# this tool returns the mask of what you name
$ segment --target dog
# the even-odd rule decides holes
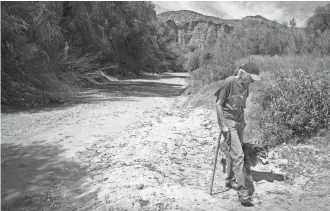
[[[243,148],[244,156],[244,167],[243,171],[246,178],[246,184],[251,187],[249,187],[250,193],[252,195],[254,191],[253,181],[253,177],[251,171],[251,167],[255,167],[258,163],[263,163],[261,164],[266,165],[269,163],[268,160],[268,147],[267,145],[263,146],[247,143],[243,143],[242,150]],[[222,155],[221,159],[221,163],[223,168],[223,173],[227,173],[226,170],[230,169],[231,165],[228,147],[227,145],[223,140],[220,146],[220,147]],[[229,188],[237,189],[237,184],[236,182],[231,180],[232,181],[228,181],[229,183],[225,185]]]

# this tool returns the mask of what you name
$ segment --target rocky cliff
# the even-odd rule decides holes
[[[209,16],[205,16],[201,14],[190,11],[184,10],[182,11],[173,12],[171,11],[162,13],[157,16],[159,20],[167,24],[168,27],[174,32],[176,41],[180,47],[184,47],[187,45],[196,45],[202,48],[206,41],[220,36],[225,33],[229,34],[233,27],[229,22],[219,18]]]
[[[196,45],[201,49],[209,40],[216,39],[225,34],[230,34],[235,27],[244,27],[250,25],[254,26],[260,24],[277,24],[261,16],[249,16],[244,18],[240,20],[227,20],[215,17],[210,16],[206,16],[192,11],[184,10],[180,11],[170,11],[158,14],[157,17],[160,21],[166,23],[167,26],[172,30],[173,38],[179,45],[182,48],[188,45]]]

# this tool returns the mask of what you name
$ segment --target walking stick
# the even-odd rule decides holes
[[[220,147],[220,142],[222,134],[223,135],[225,135],[225,139],[229,138],[228,137],[228,132],[224,133],[226,132],[221,131],[221,132],[218,139],[217,147],[214,161],[214,165],[213,169],[212,176],[211,184],[209,192],[212,197],[213,186],[215,173],[217,162],[218,155]]]

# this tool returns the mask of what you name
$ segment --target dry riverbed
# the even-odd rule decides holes
[[[271,151],[270,156],[271,165],[255,167],[255,191],[253,207],[243,207],[239,204],[235,191],[225,189],[223,177],[219,163],[214,186],[215,195],[210,196],[208,192],[211,176],[218,129],[215,120],[215,111],[204,108],[191,108],[182,106],[188,97],[180,95],[187,85],[186,74],[165,74],[153,79],[121,81],[91,89],[82,90],[81,99],[76,103],[53,108],[46,108],[32,111],[1,113],[1,201],[2,210],[164,210],[298,210],[327,210],[330,205],[329,163],[328,142],[318,141],[319,145],[284,146]],[[311,172],[292,174],[292,170],[302,166]],[[300,157],[294,156],[299,151],[305,156]],[[315,158],[312,163],[307,156]],[[281,174],[288,178],[283,181]]]

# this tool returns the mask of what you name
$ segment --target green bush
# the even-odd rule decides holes
[[[254,57],[255,61],[259,64],[260,68],[265,71],[262,75],[266,76],[257,91],[254,101],[259,103],[262,111],[259,115],[259,124],[263,133],[263,139],[272,144],[277,144],[294,140],[316,133],[323,129],[330,129],[330,74],[329,70],[330,64],[330,58],[326,57],[322,59],[317,59],[309,56],[299,57],[290,57]]]

